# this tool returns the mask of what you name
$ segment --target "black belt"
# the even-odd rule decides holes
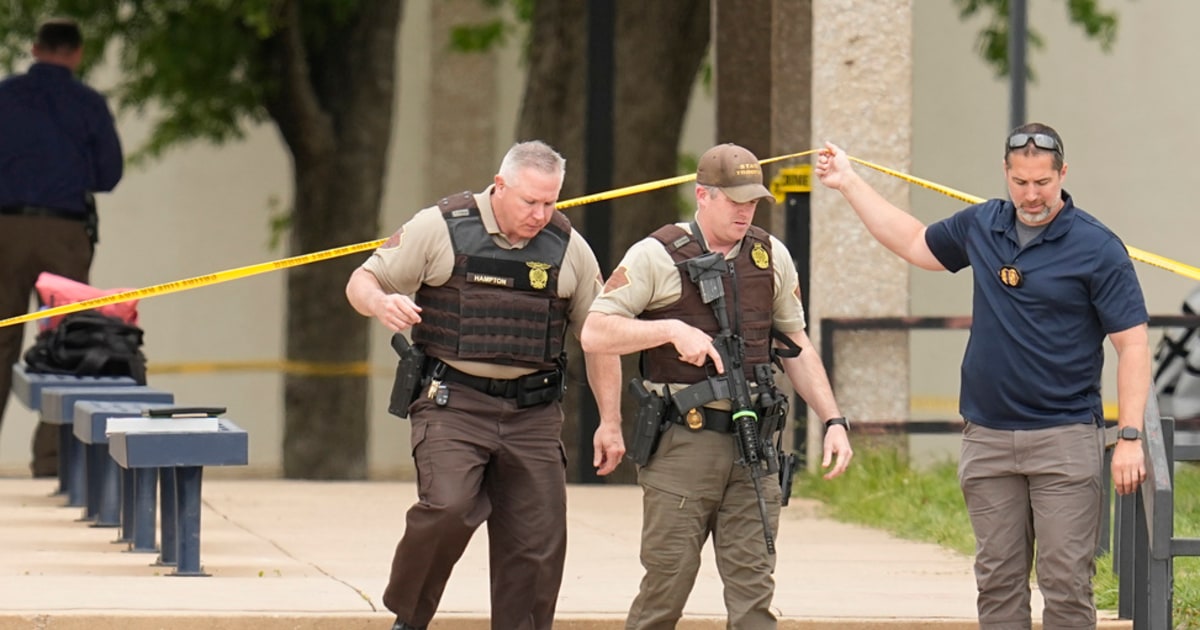
[[[491,396],[503,398],[516,398],[518,391],[518,379],[497,379],[474,376],[460,371],[441,361],[434,360],[432,369],[435,374],[441,370],[440,380],[461,384]]]
[[[695,408],[702,416],[702,421],[699,427],[694,426],[695,422],[689,423],[687,417],[690,411],[670,412],[671,419],[674,423],[679,424],[694,430],[710,430],[728,434],[733,431],[732,411],[720,410],[704,407]]]
[[[86,222],[88,213],[47,207],[27,205],[16,205],[14,206],[0,206],[0,215],[13,216],[33,216],[59,218],[82,222]]]

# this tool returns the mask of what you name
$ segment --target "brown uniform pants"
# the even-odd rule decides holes
[[[87,284],[92,260],[92,246],[82,221],[50,217],[0,215],[0,319],[26,314],[37,277],[43,270]],[[1,423],[11,387],[12,365],[21,360],[24,325],[13,325],[0,328],[0,421]],[[31,470],[34,476],[52,476],[57,474],[58,426],[39,423],[33,438]]]
[[[773,630],[778,626],[770,605],[773,598],[776,557],[767,553],[756,494],[746,468],[737,463],[737,450],[733,435],[706,430],[692,431],[680,425],[671,425],[663,436],[655,456],[639,472],[639,482],[643,489],[643,520],[641,562],[646,571],[626,621],[626,630],[666,630],[675,628],[696,579],[701,560],[701,549],[711,534],[718,572],[722,580],[729,627],[736,630]],[[773,533],[778,531],[781,495],[777,474],[759,479]]]
[[[405,530],[394,555],[389,582],[382,601],[407,624],[425,627],[433,617],[453,568],[478,525],[487,520],[493,630],[551,630],[563,571],[566,547],[566,460],[561,438],[563,415],[558,402],[518,410],[512,400],[493,397],[451,382],[447,406],[439,407],[423,395],[410,409],[413,451],[417,471],[419,500],[408,510]]]
[[[1099,539],[1104,438],[1103,429],[1091,424],[1076,424],[1037,430],[994,430],[969,422],[964,430],[959,470],[960,483],[977,541],[975,569],[978,591],[977,606],[981,630],[1026,630],[1031,627],[1030,574],[1036,552],[1037,581],[1045,603],[1042,619],[1045,630],[1091,629],[1097,626],[1091,579],[1095,571],[1094,557]]]

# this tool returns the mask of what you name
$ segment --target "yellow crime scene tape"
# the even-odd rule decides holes
[[[375,249],[385,243],[386,238],[217,272],[58,306],[0,320],[0,328],[49,317],[53,317],[136,299],[144,299],[203,287]],[[209,373],[233,371],[283,371],[294,374],[318,376],[360,376],[372,374],[372,368],[367,362],[325,363],[290,361],[221,361],[161,364],[148,366],[151,373]],[[562,201],[555,205],[559,209],[571,208],[687,183],[695,179],[694,173],[624,187]],[[983,202],[981,198],[851,156],[850,160],[889,175],[971,204]],[[1200,269],[1127,245],[1131,258],[1200,281]],[[817,153],[820,149],[808,150],[759,160],[761,165],[800,158]]]
[[[944,186],[851,156],[850,160],[881,172],[914,184],[971,204],[982,203],[985,199]],[[1180,262],[1130,246],[1126,245],[1126,249],[1132,259],[1187,277],[1194,280],[1200,281],[1200,268]]]
[[[273,261],[246,266],[95,298],[36,311],[22,315],[0,320],[0,328],[44,318],[57,316],[136,299],[142,299],[184,291],[288,268],[309,264],[377,248],[385,243],[386,238]],[[626,187],[564,201],[555,205],[560,209],[569,208],[663,188],[694,180],[696,175],[690,174]],[[807,151],[761,160],[763,164],[802,157],[815,153],[814,149]]]

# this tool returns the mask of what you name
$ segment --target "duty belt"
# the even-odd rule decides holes
[[[41,206],[25,205],[13,205],[11,206],[0,206],[0,215],[9,216],[35,216],[57,218],[85,222],[87,218],[88,213]]]
[[[672,410],[668,412],[671,421],[693,430],[710,430],[722,433],[731,433],[733,428],[732,417],[732,412],[704,407],[682,410]]]
[[[437,377],[444,381],[461,384],[491,396],[503,398],[516,398],[518,391],[518,379],[496,379],[476,376],[458,370],[439,360],[433,360],[431,368],[432,373],[442,373]]]

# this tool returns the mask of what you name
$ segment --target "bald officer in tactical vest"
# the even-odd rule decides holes
[[[758,200],[769,197],[757,158],[743,147],[727,143],[708,150],[700,159],[694,191],[698,208],[693,221],[665,226],[631,247],[591,308],[581,337],[585,352],[642,353],[642,377],[631,384],[642,400],[629,453],[639,460],[639,481],[644,493],[641,560],[646,572],[627,619],[627,630],[674,629],[694,583],[704,543],[712,535],[731,629],[756,630],[776,628],[776,620],[770,609],[774,591],[773,531],[777,531],[781,502],[778,457],[783,445],[773,446],[786,415],[786,397],[774,387],[772,361],[778,359],[792,384],[825,424],[822,467],[830,467],[825,478],[840,476],[852,458],[845,419],[841,416],[819,355],[807,337],[796,268],[784,244],[751,223]],[[642,422],[645,408],[658,410],[659,421]]]
[[[408,511],[405,531],[396,549],[383,603],[398,616],[392,630],[424,629],[433,617],[453,567],[481,522],[488,521],[493,630],[548,630],[552,627],[566,549],[565,453],[561,441],[566,332],[577,334],[602,282],[597,260],[586,242],[555,207],[564,177],[565,159],[543,142],[533,141],[515,144],[505,156],[492,185],[479,194],[459,193],[419,212],[353,273],[346,289],[349,302],[363,315],[374,317],[394,332],[412,330],[413,345],[426,355],[414,400],[397,414],[410,416],[419,499]],[[612,472],[624,455],[619,406],[619,356],[585,354],[588,378],[600,410],[600,425],[594,435],[595,465],[600,476]]]

